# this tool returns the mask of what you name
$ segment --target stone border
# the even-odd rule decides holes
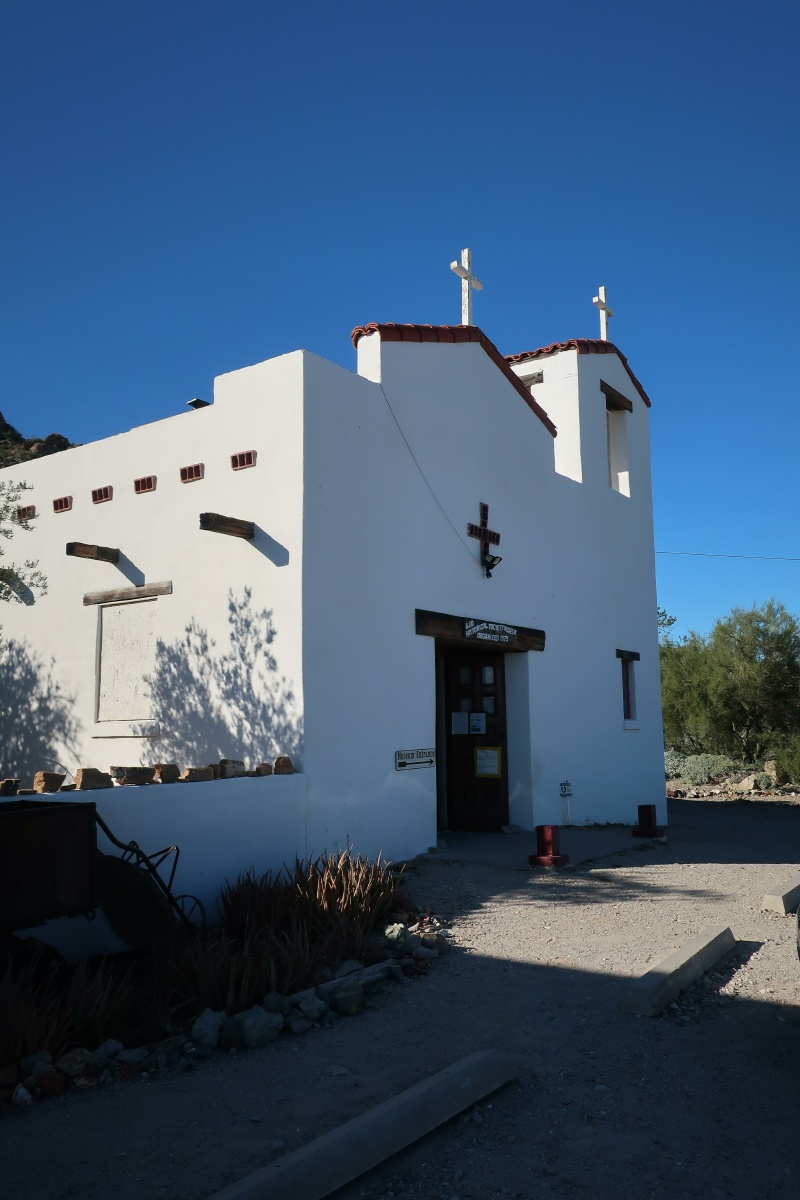
[[[705,928],[693,939],[627,987],[620,1002],[621,1011],[637,1015],[656,1016],[679,994],[698,979],[717,961],[736,946],[736,939],[728,926],[716,925]]]
[[[371,1169],[473,1104],[518,1076],[519,1070],[504,1054],[493,1050],[474,1053],[300,1148],[215,1194],[210,1200],[319,1200]]]
[[[800,874],[796,874],[774,887],[773,891],[764,895],[762,901],[761,908],[765,911],[775,912],[781,915],[786,915],[796,911],[800,902]]]

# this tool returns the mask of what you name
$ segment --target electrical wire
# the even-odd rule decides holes
[[[654,553],[661,555],[706,557],[716,558],[737,559],[759,561],[800,562],[800,557],[754,555],[701,552],[663,550],[658,550]]]
[[[439,500],[420,465],[408,441],[384,390],[380,383],[379,386],[387,406],[410,455],[435,502],[458,539],[464,547],[472,561],[475,562],[475,556],[469,546],[460,534]]]
[[[428,480],[409,443],[387,396],[382,384],[379,384],[385,402],[410,455],[430,493],[445,519],[473,561],[475,557],[470,547],[464,540],[442,505]],[[667,550],[658,550],[654,552],[659,555],[719,558],[755,561],[767,561],[800,562],[800,557],[753,555]]]

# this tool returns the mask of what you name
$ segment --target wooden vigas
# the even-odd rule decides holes
[[[118,548],[114,548],[76,542],[68,542],[66,546],[66,555],[70,556],[115,564],[119,563],[120,552]]]
[[[238,537],[248,540],[253,540],[255,533],[254,522],[226,516],[214,513],[200,513],[200,529]]]

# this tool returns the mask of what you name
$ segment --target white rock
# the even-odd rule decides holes
[[[196,1045],[215,1048],[218,1044],[221,1031],[226,1019],[226,1013],[206,1009],[197,1019],[192,1026],[191,1034],[192,1040]]]
[[[118,1052],[117,1057],[118,1062],[129,1065],[134,1065],[143,1061],[148,1057],[148,1052],[144,1047],[130,1049],[123,1049]]]
[[[323,1018],[327,1011],[327,1007],[324,1001],[315,996],[307,996],[300,1003],[299,1008],[304,1017],[308,1020],[313,1023],[317,1022]]]
[[[124,1048],[122,1043],[113,1039],[107,1039],[101,1046],[96,1049],[95,1054],[101,1061],[107,1061],[116,1057]]]
[[[251,1049],[265,1046],[277,1038],[283,1029],[284,1019],[280,1014],[266,1012],[260,1005],[255,1005],[250,1010],[236,1015],[235,1020],[240,1029],[244,1045]]]

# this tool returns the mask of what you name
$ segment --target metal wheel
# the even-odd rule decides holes
[[[174,898],[174,902],[185,922],[197,927],[201,933],[206,931],[206,915],[204,907],[200,900],[196,897],[185,893]]]

